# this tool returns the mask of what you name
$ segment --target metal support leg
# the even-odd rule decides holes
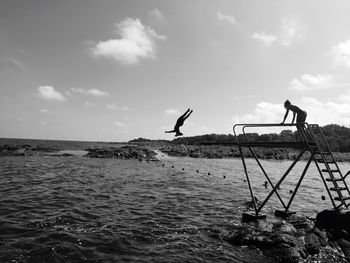
[[[239,149],[243,165],[246,177],[250,192],[254,206],[255,211],[256,215],[257,217],[258,215],[257,205],[256,203],[252,189],[249,178],[247,169],[243,154],[242,148],[239,145]]]
[[[274,186],[272,182],[268,176],[266,172],[258,158],[255,153],[251,147],[249,147],[250,151],[254,157],[262,171],[272,188],[274,188]],[[280,196],[276,190],[276,194],[284,208],[287,209],[287,207]]]
[[[304,177],[309,167],[312,160],[313,156],[311,156],[308,161],[306,165],[298,182],[290,199],[286,208],[285,213],[287,213],[290,206],[297,192]]]
[[[305,151],[306,150],[304,150],[300,152],[300,153],[287,170],[284,175],[283,175],[275,186],[269,194],[262,203],[258,209],[257,213],[259,213],[264,206],[270,198],[275,191],[276,193],[276,191],[280,185],[289,173],[293,168],[295,165],[300,159],[302,155]]]

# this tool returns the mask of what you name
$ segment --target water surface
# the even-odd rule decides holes
[[[142,162],[134,160],[92,159],[77,156],[67,157],[52,156],[10,157],[0,157],[0,262],[250,262],[274,262],[253,248],[235,247],[222,240],[220,236],[241,222],[241,213],[247,209],[244,203],[250,199],[240,159],[211,160],[207,159],[175,158],[160,155],[161,162]],[[329,200],[322,201],[321,196],[327,194],[313,166],[292,205],[292,210],[303,212],[312,216],[321,209],[331,207]],[[262,201],[271,188],[263,188],[264,178],[254,161],[250,159],[247,163],[252,176],[252,184],[257,197]],[[285,169],[290,165],[290,161],[263,161],[274,181],[280,177]],[[285,182],[280,191],[284,199],[290,197],[290,192],[305,164],[303,161]],[[276,208],[282,208],[277,198],[273,197],[265,212],[270,213]],[[347,163],[342,163],[343,171],[350,168]]]

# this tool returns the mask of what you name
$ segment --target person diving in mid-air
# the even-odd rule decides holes
[[[180,136],[184,135],[180,132],[180,128],[184,123],[184,121],[190,116],[193,111],[194,110],[190,110],[190,107],[183,115],[179,117],[175,125],[173,130],[169,131],[165,131],[165,133],[176,133],[175,136]]]

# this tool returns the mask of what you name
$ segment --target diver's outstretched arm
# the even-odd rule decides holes
[[[165,131],[165,133],[175,133],[177,131],[174,130],[170,130],[172,131]]]

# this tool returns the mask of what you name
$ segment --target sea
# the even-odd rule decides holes
[[[35,156],[0,156],[0,262],[194,262],[273,263],[272,259],[264,256],[259,249],[245,246],[234,246],[226,241],[224,236],[241,224],[242,213],[249,210],[247,204],[251,199],[241,160],[237,158],[233,159],[198,159],[183,157],[170,157],[158,151],[158,162],[112,159],[98,159],[83,157],[81,150],[95,144],[87,142],[50,141],[36,141],[36,143],[56,145],[60,146],[60,150],[69,150],[74,156],[57,156],[53,155]],[[312,163],[289,210],[315,218],[317,212],[332,207],[321,179]],[[250,180],[254,194],[261,202],[271,190],[271,186],[264,187],[266,179],[254,159],[246,159]],[[301,160],[286,178],[279,191],[282,198],[287,203],[306,164]],[[276,183],[290,165],[291,161],[261,160],[261,162],[273,182]],[[262,212],[272,217],[275,209],[283,209],[279,199],[273,195]],[[340,163],[339,166],[344,173],[350,169],[350,163]],[[32,140],[11,140],[20,144],[33,144]],[[1,139],[0,145],[10,141]]]

